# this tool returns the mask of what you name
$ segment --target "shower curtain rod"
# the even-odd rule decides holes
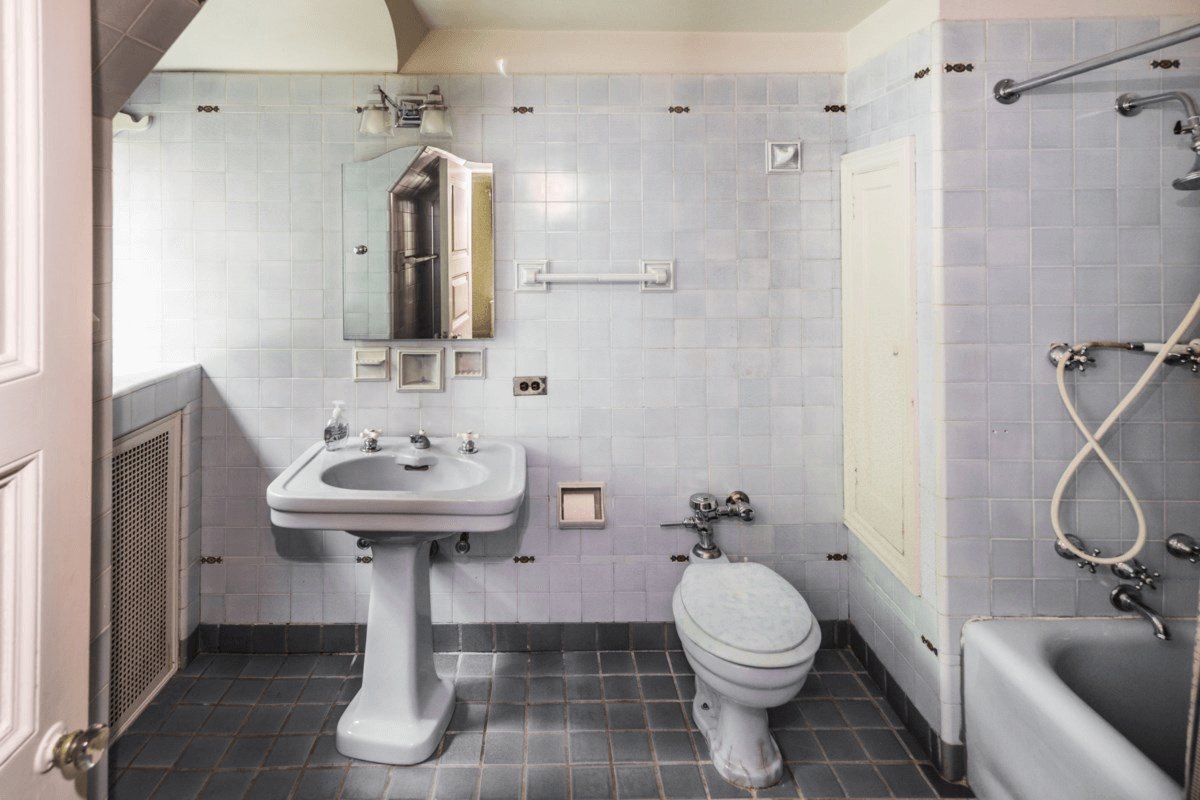
[[[1038,77],[1019,82],[1008,79],[1001,80],[994,86],[994,96],[997,101],[1006,104],[1015,103],[1021,96],[1022,92],[1068,78],[1160,49],[1200,37],[1200,23],[1103,55],[1092,58]]]

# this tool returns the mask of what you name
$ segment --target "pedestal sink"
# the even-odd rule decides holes
[[[371,541],[373,559],[362,687],[346,709],[337,726],[336,749],[352,758],[388,764],[414,764],[426,760],[435,750],[448,723],[454,703],[453,683],[439,679],[434,669],[430,604],[428,541],[459,532],[485,533],[506,530],[516,521],[526,487],[525,450],[519,443],[481,439],[474,454],[458,453],[458,439],[433,437],[430,449],[416,450],[406,438],[382,437],[379,452],[363,453],[351,443],[331,452],[320,442],[305,452],[267,487],[267,500],[275,526],[297,529],[335,529]]]

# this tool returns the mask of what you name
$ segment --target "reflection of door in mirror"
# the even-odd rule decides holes
[[[471,313],[472,296],[471,285],[471,174],[464,166],[442,159],[440,163],[441,174],[442,232],[441,250],[446,261],[446,273],[449,290],[442,299],[446,306],[445,319],[449,320],[449,338],[472,338]]]

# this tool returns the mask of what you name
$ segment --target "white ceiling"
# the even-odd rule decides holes
[[[432,29],[458,30],[618,31],[763,32],[846,32],[883,4],[886,0],[412,0]]]

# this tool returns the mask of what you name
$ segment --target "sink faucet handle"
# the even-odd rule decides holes
[[[477,452],[477,448],[475,441],[478,435],[471,431],[467,431],[458,434],[461,440],[461,443],[458,451],[463,454],[473,454]]]

